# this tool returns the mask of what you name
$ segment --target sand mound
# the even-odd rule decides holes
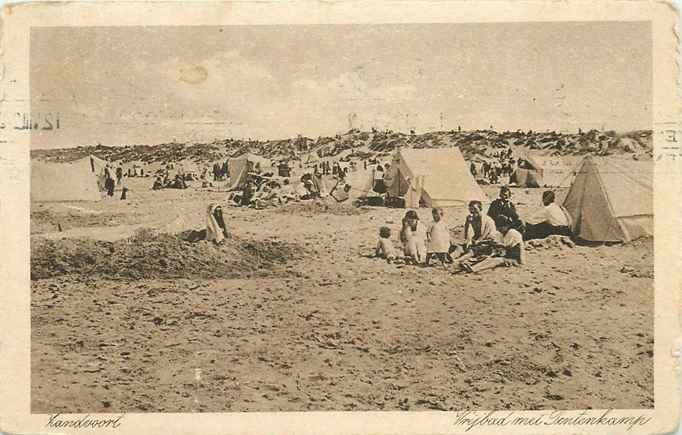
[[[155,234],[148,230],[143,230],[128,239],[112,242],[83,239],[31,240],[31,279],[36,280],[65,275],[77,275],[113,279],[214,278],[233,278],[248,276],[257,271],[261,275],[272,274],[276,268],[292,260],[302,258],[303,250],[295,244],[271,240],[259,241],[243,239],[233,236],[220,246],[204,241],[192,242],[187,240],[189,232],[174,235],[166,234]]]
[[[131,223],[135,222],[136,216],[123,213],[92,213],[73,211],[59,211],[45,209],[41,210],[31,210],[30,218],[31,226],[31,234],[38,234],[50,232],[63,231],[74,228],[85,227],[100,227],[104,226],[108,227]]]
[[[542,239],[535,239],[526,241],[525,244],[526,250],[530,250],[558,248],[560,249],[569,248],[574,248],[575,244],[569,237],[557,235],[552,235]]]
[[[349,201],[341,203],[321,200],[314,201],[307,201],[291,203],[286,205],[281,208],[281,211],[293,214],[321,214],[346,215],[360,215],[368,212],[368,210],[356,207]]]

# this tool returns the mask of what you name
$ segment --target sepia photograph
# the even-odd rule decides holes
[[[11,118],[12,127],[30,134],[30,413],[125,413],[654,409],[654,206],[653,47],[651,21],[522,22],[251,25],[33,27],[30,32],[30,113]]]

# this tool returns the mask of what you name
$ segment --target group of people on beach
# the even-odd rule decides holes
[[[103,171],[101,181],[97,181],[100,185],[100,190],[106,191],[106,198],[113,198],[117,187],[122,191],[120,200],[126,200],[128,189],[126,185],[123,170],[120,166],[115,169],[115,173],[110,163],[107,163]],[[91,162],[91,164],[95,164]]]
[[[507,186],[502,186],[499,197],[490,204],[487,214],[483,214],[483,205],[479,200],[470,201],[468,205],[469,212],[464,223],[464,241],[460,243],[452,243],[450,231],[443,219],[444,213],[442,208],[432,208],[432,222],[427,226],[421,223],[416,210],[408,210],[405,214],[399,236],[404,255],[399,256],[391,240],[391,230],[387,227],[380,227],[379,238],[374,254],[391,262],[395,261],[428,266],[435,260],[445,267],[447,263],[455,266],[455,273],[475,273],[501,266],[518,266],[524,264],[524,240],[543,238],[553,234],[570,236],[571,217],[563,208],[556,204],[554,192],[546,190],[543,194],[543,207],[525,222],[519,216],[511,199],[511,191]]]
[[[298,180],[286,178],[273,179],[272,174],[258,175],[250,175],[245,182],[241,189],[230,192],[227,200],[230,205],[261,209],[283,205],[294,202],[317,199],[322,197],[322,188],[319,174],[304,173]],[[349,199],[349,194],[351,186],[344,182],[342,178],[334,178],[335,182],[328,192],[323,192],[338,202],[343,202]]]

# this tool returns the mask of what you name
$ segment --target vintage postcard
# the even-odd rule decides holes
[[[543,433],[655,434],[674,431],[679,419],[680,232],[682,191],[677,12],[670,3],[645,1],[486,1],[96,2],[10,4],[2,9],[0,144],[1,297],[0,360],[0,432],[16,434],[430,434]]]

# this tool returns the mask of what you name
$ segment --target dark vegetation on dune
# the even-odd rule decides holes
[[[230,139],[217,140],[210,143],[180,143],[176,142],[153,145],[84,146],[66,149],[38,150],[31,151],[31,157],[43,160],[68,162],[91,155],[123,163],[138,161],[147,163],[180,161],[186,159],[199,163],[207,163],[250,152],[270,158],[296,158],[314,152],[321,156],[335,156],[345,151],[351,151],[353,155],[364,158],[392,153],[397,147],[421,148],[459,147],[467,160],[477,155],[486,156],[498,149],[514,146],[524,147],[531,150],[538,150],[555,155],[574,155],[583,154],[602,155],[624,154],[628,153],[651,156],[653,151],[652,130],[645,130],[622,133],[592,130],[572,133],[521,131],[509,131],[499,132],[492,130],[458,131],[439,131],[413,135],[399,132],[387,131],[366,132],[355,129],[332,137],[319,137],[315,139],[304,137],[276,140],[252,140]]]
[[[275,273],[277,268],[288,262],[303,258],[303,249],[294,244],[275,240],[255,241],[232,236],[219,246],[205,241],[189,242],[191,232],[176,234],[155,234],[148,230],[141,230],[130,238],[113,242],[84,239],[61,239],[55,240],[31,239],[31,279],[36,280],[68,275],[87,276],[93,278],[130,280],[146,279],[195,278],[247,278],[254,274],[267,275]]]

